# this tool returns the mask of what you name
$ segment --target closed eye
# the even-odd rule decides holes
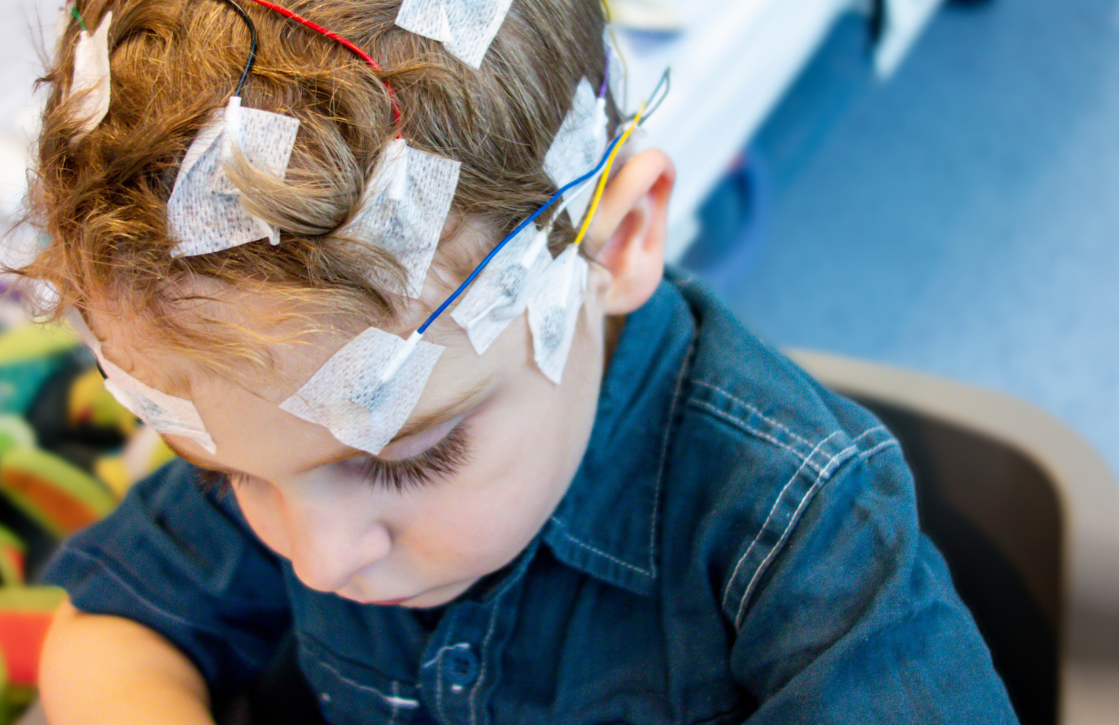
[[[342,464],[356,468],[363,482],[375,487],[383,487],[396,493],[403,493],[434,482],[440,478],[452,475],[469,461],[469,448],[466,422],[462,421],[439,442],[419,454],[399,460],[384,460],[370,455],[354,458]],[[236,488],[250,482],[251,478],[245,475],[199,467],[199,485],[205,492],[214,492],[220,495],[228,495]]]
[[[363,480],[376,487],[384,487],[397,493],[402,493],[433,482],[437,479],[452,475],[469,461],[469,449],[466,425],[464,420],[435,445],[414,456],[397,460],[386,460],[368,456],[354,460],[362,469]]]
[[[238,487],[246,480],[244,476],[202,467],[194,465],[198,472],[198,485],[205,493],[223,496],[231,494],[234,488]]]

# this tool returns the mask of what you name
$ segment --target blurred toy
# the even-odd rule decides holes
[[[104,379],[96,367],[90,367],[73,379],[70,387],[68,399],[67,418],[70,425],[75,428],[87,427],[104,428],[119,430],[123,437],[128,437],[138,429],[139,422],[132,413],[119,403],[105,387]]]
[[[133,484],[175,457],[155,431],[143,425],[108,392],[92,355],[68,326],[47,328],[21,324],[0,332],[0,725],[8,725],[34,697],[38,659],[51,616],[64,596],[61,589],[31,585],[60,540],[110,513]]]
[[[0,586],[6,587],[24,585],[26,571],[26,544],[12,531],[6,527],[0,525]]]
[[[29,324],[7,330],[0,337],[0,412],[22,414],[27,410],[46,380],[65,364],[66,355],[79,341],[75,332],[67,326],[42,326]]]
[[[0,489],[14,505],[56,537],[62,538],[102,518],[115,508],[117,500],[104,485],[82,470],[55,455],[37,448],[20,448],[9,451],[0,458]]]
[[[44,639],[54,612],[64,599],[64,592],[57,587],[7,587],[0,589],[0,725],[9,725],[34,698],[38,666]]]
[[[140,480],[175,458],[175,455],[153,428],[143,426],[128,440],[120,454],[104,456],[94,463],[94,473],[98,479],[109,487],[117,496],[122,498],[132,484]]]
[[[34,431],[22,416],[8,414],[0,414],[0,458],[9,450],[16,448],[33,447],[37,444],[37,437]]]

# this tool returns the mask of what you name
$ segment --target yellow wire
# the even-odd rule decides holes
[[[630,135],[639,123],[648,101],[644,101],[633,120],[611,152],[598,183],[596,191],[579,232],[573,244],[577,245],[581,243],[587,232],[597,210],[598,205],[605,188],[613,162]]]

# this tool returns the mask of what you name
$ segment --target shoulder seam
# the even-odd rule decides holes
[[[900,444],[892,436],[886,440],[879,443],[873,447],[865,451],[859,452],[859,457],[865,461],[889,447],[896,447],[900,448]],[[869,429],[864,435],[877,429]]]
[[[730,400],[740,405],[771,425],[783,431],[791,437],[795,439],[808,448],[813,448],[812,444],[807,440],[794,432],[786,426],[762,413],[757,407],[732,394],[725,389],[703,381],[694,381],[695,386],[703,387],[718,393]]]
[[[806,454],[772,436],[767,432],[751,424],[743,418],[729,414],[702,400],[689,399],[688,403],[702,409],[718,418],[722,419],[737,426],[746,432],[757,437],[765,440],[789,452],[802,464],[806,464],[818,473],[820,469],[819,465],[811,461],[815,448]],[[788,429],[778,425],[783,430],[787,431]],[[801,437],[790,434],[799,439]]]
[[[755,570],[739,603],[735,617],[735,625],[736,629],[741,627],[743,615],[747,603],[750,599],[761,575],[782,549],[792,530],[798,522],[808,504],[828,477],[822,471],[817,477],[801,499],[781,534],[777,542]],[[853,444],[831,456],[824,469],[830,474],[830,469],[843,463],[857,447]]]
[[[731,588],[738,577],[739,572],[757,545],[776,513],[785,493],[793,484],[801,474],[805,467],[809,467],[811,455],[803,460],[801,464],[779,492],[765,519],[754,538],[738,561],[727,582],[723,596],[723,604],[724,608],[728,606],[730,598]],[[838,433],[838,431],[818,443],[813,454]],[[814,482],[818,483],[822,475],[816,466],[817,475]],[[754,582],[756,575],[752,579],[747,591],[747,595]]]
[[[781,532],[779,538],[753,572],[737,607],[734,620],[736,628],[740,627],[746,606],[754,591],[761,576],[780,552],[809,504],[823,485],[841,465],[854,456],[864,461],[882,450],[897,445],[897,441],[892,436],[865,451],[859,451],[860,445],[865,439],[880,431],[889,435],[884,426],[878,425],[865,430],[842,449],[830,455],[822,464],[813,465],[808,462],[825,446],[823,445],[842,431],[836,431],[820,442],[783,487],[750,545],[737,562],[724,590],[723,603],[724,610],[729,606],[731,589],[745,563],[753,552],[782,504],[785,495],[807,466],[817,472],[815,478],[801,497]]]

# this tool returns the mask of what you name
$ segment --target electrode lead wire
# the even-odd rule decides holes
[[[340,44],[358,56],[368,64],[379,74],[384,72],[380,65],[367,53],[354,43],[332,31],[288,9],[267,0],[251,0],[251,1],[280,14]],[[382,80],[390,97],[394,121],[398,129],[398,139],[401,135],[399,130],[402,120],[397,97],[391,84]]]
[[[249,31],[250,37],[250,45],[249,56],[233,95],[240,96],[248,77],[255,62],[258,45],[258,40],[257,31],[251,18],[245,9],[234,0],[222,0],[227,4],[237,11],[245,23]]]

